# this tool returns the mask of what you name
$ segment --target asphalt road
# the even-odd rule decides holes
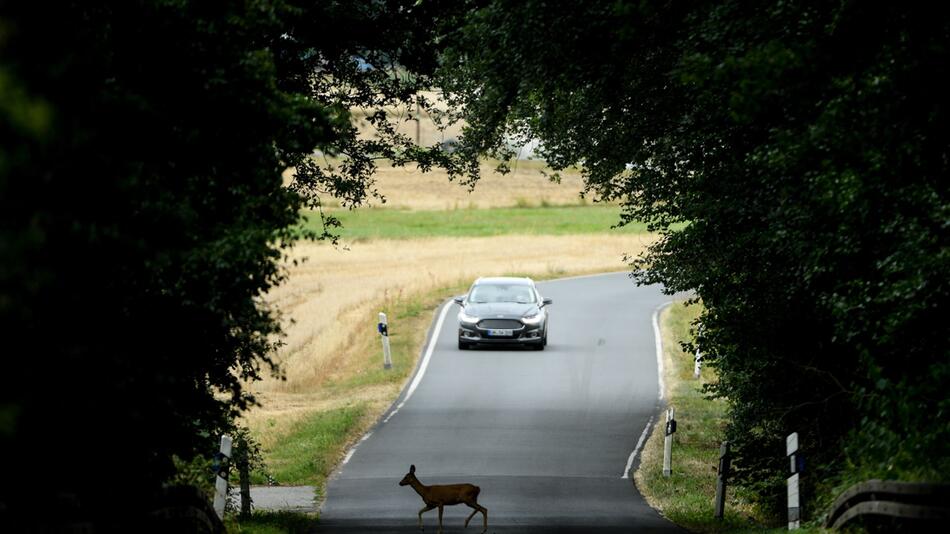
[[[623,478],[630,457],[659,404],[656,349],[652,318],[658,307],[671,299],[656,286],[637,287],[622,273],[538,283],[543,296],[553,298],[548,347],[544,351],[492,348],[459,351],[456,346],[457,305],[450,303],[441,327],[434,328],[435,344],[427,361],[423,355],[414,390],[411,384],[381,422],[358,446],[328,486],[318,532],[418,532],[417,515],[423,501],[410,487],[397,485],[413,463],[422,484],[474,483],[482,488],[478,502],[489,510],[489,532],[643,532],[679,530],[646,505],[630,478]],[[481,532],[480,513],[465,530],[463,524],[471,509],[463,505],[445,508],[445,532]],[[438,510],[423,515],[426,531],[437,530]]]

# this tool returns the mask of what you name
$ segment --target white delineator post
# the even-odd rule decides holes
[[[232,438],[227,435],[221,435],[220,451],[216,460],[218,467],[216,470],[214,508],[219,518],[224,519],[225,504],[228,496],[228,470],[231,456],[232,444]]]
[[[672,440],[672,435],[676,430],[676,422],[674,416],[674,408],[670,407],[667,412],[665,432],[664,451],[663,476],[667,477],[671,476],[671,462]]]
[[[796,431],[787,436],[786,443],[787,455],[790,461],[790,468],[791,476],[787,479],[788,501],[788,530],[794,530],[800,528],[801,512],[800,494],[799,483],[800,467],[798,449],[799,451],[798,435]]]
[[[694,378],[699,378],[701,373],[701,369],[702,355],[700,350],[697,345],[697,348],[694,358]],[[698,329],[698,333],[702,333],[702,325],[700,325]]]
[[[379,317],[378,330],[381,336],[382,341],[383,353],[384,368],[389,369],[392,367],[390,343],[388,333],[388,325],[386,313],[380,312]]]

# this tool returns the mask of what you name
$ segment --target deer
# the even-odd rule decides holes
[[[439,512],[439,533],[443,532],[442,520],[444,506],[456,505],[464,503],[474,510],[465,521],[465,529],[476,513],[481,512],[483,516],[483,533],[487,532],[487,509],[477,503],[477,498],[480,492],[480,487],[470,484],[433,485],[429,486],[423,485],[415,475],[415,466],[411,465],[410,470],[399,483],[400,486],[410,485],[420,496],[426,505],[418,513],[420,531],[424,530],[422,519],[422,514],[437,507]]]

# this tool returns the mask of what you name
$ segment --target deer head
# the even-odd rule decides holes
[[[411,466],[409,471],[403,478],[399,483],[400,486],[403,486],[411,484],[411,480],[415,479],[414,473],[415,471],[415,467],[413,463]]]

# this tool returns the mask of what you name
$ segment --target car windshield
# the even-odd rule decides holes
[[[532,288],[526,285],[519,285],[483,284],[485,285],[478,285],[473,288],[469,297],[469,301],[473,303],[529,303],[534,301]]]

